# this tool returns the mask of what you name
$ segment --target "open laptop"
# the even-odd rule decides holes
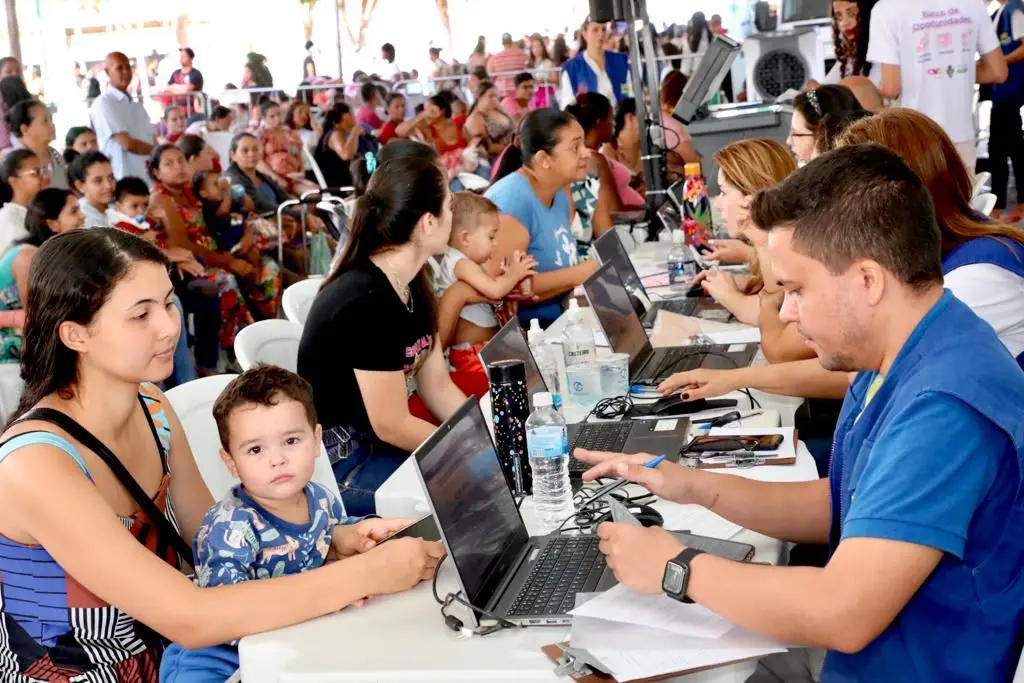
[[[574,607],[576,593],[606,590],[617,582],[599,550],[596,536],[549,535],[542,537],[530,537],[510,491],[477,400],[471,397],[414,452],[418,470],[446,549],[453,562],[463,594],[469,603],[521,625],[566,625],[572,622],[567,613]]]
[[[567,425],[571,455],[576,448],[626,453],[664,453],[668,459],[675,462],[680,459],[679,453],[688,436],[689,420],[684,417],[673,417],[662,420],[630,420],[576,423]],[[527,386],[532,407],[535,393],[549,391],[533,356],[518,320],[513,317],[480,352],[481,360],[485,368],[491,363],[502,360],[521,360],[525,363]],[[579,484],[579,479],[590,466],[572,457],[569,464],[570,475],[575,486]]]
[[[636,270],[620,237],[617,230],[610,230],[595,241],[592,246],[597,252],[601,263],[613,263],[623,281],[633,307],[645,327],[652,327],[659,311],[663,310],[686,316],[696,316],[709,311],[713,311],[724,319],[729,317],[726,309],[709,297],[687,297],[656,301],[652,300]],[[649,308],[644,302],[651,302]]]
[[[730,369],[749,366],[757,353],[758,344],[696,345],[653,349],[649,338],[631,304],[628,293],[613,263],[605,263],[583,285],[586,296],[613,350],[617,353],[627,353],[629,357],[630,381],[634,384],[656,384],[676,372],[701,368]]]

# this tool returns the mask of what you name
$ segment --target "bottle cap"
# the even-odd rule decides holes
[[[578,300],[572,297],[569,301],[569,310],[570,312],[579,309]]]
[[[525,383],[526,379],[526,374],[525,363],[520,360],[503,360],[496,361],[488,365],[488,373],[489,379],[492,384],[501,384],[521,381]]]
[[[529,332],[542,332],[538,318],[532,318],[530,324]]]
[[[680,230],[674,230],[672,233],[672,240],[674,244],[682,244],[684,241],[685,235],[684,231]]]
[[[684,174],[687,176],[697,175],[697,176],[701,175],[701,164],[698,162],[691,162],[685,164],[684,169]]]
[[[550,407],[553,406],[553,401],[552,394],[548,392],[539,392],[533,396],[534,408]]]

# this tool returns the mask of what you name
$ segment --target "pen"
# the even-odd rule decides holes
[[[599,499],[621,488],[630,482],[624,479],[619,480],[602,488],[597,490],[589,500],[594,501]],[[664,461],[666,457],[664,453],[653,458],[643,464],[644,468],[654,469]]]

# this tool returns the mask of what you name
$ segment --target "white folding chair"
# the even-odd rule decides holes
[[[224,131],[207,131],[204,139],[207,145],[209,146],[218,154],[222,169],[226,169],[231,165],[230,150],[230,144],[233,136],[230,132]]]
[[[979,213],[986,216],[990,216],[995,207],[997,200],[996,194],[985,192],[975,196],[971,201],[972,208]]]
[[[213,404],[223,390],[237,375],[216,375],[195,380],[168,390],[166,396],[182,424],[186,437],[203,480],[215,500],[220,500],[231,488],[239,483],[231,474],[220,458],[219,452],[221,445],[217,428],[212,413]],[[321,452],[315,463],[313,480],[340,498],[340,493],[325,451],[321,444]]]
[[[313,152],[307,147],[303,146],[303,154],[306,167],[312,171],[321,189],[326,189],[328,186],[324,175],[315,159]]]
[[[298,348],[302,333],[302,325],[290,320],[272,319],[257,322],[244,328],[237,334],[234,345],[235,355],[240,366],[245,371],[259,363],[275,365],[294,372],[297,370],[297,358]]]
[[[990,190],[990,183],[992,175],[990,172],[985,171],[975,174],[973,181],[973,196],[977,197],[977,196]]]
[[[474,173],[460,172],[456,176],[466,190],[471,191],[479,191],[486,190],[490,185],[489,181]]]
[[[324,280],[323,276],[314,276],[294,284],[284,290],[282,304],[284,313],[287,320],[304,325],[313,301]]]

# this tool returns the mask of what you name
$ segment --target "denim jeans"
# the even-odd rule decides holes
[[[188,343],[188,327],[182,303],[176,294],[173,298],[181,319],[181,331],[174,354],[172,374],[164,381],[165,388],[169,389],[191,381],[197,378],[197,374],[194,361]]]
[[[375,492],[408,457],[409,453],[382,441],[371,431],[362,431],[352,428],[334,427],[324,431],[324,443],[341,493],[342,501],[349,516],[364,516],[376,513]]]
[[[234,674],[239,667],[239,656],[237,647],[225,645],[188,650],[176,644],[171,644],[163,654],[160,670],[160,682],[165,683],[222,683]]]

